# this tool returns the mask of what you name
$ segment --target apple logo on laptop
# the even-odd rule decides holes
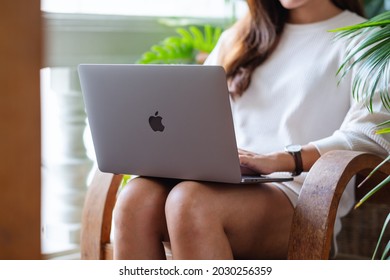
[[[150,116],[149,119],[149,123],[153,131],[157,131],[162,132],[165,128],[163,124],[162,123],[162,117],[160,116],[158,116],[158,111],[157,111],[154,116]]]

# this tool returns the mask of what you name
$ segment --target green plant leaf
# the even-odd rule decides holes
[[[364,23],[354,25],[338,28],[329,31],[331,32],[350,31],[358,30],[361,29],[369,27],[381,27],[390,24],[390,20],[384,20],[380,21],[372,22],[368,21]]]
[[[377,27],[383,27],[389,24],[390,18],[390,11],[388,11],[380,14],[364,22],[357,24],[349,26],[338,28],[331,30],[328,31],[332,32],[336,32],[336,39],[344,37],[346,37],[350,39],[362,34],[362,33],[369,32],[374,28]]]
[[[206,25],[204,28],[204,33],[205,43],[208,45],[213,45],[213,29],[210,25]]]
[[[186,29],[182,28],[178,28],[176,29],[176,33],[177,33],[182,37],[181,40],[183,40],[192,45],[193,45],[193,37],[191,33]]]
[[[377,125],[377,127],[388,125],[390,125],[390,120],[383,122]]]
[[[336,35],[336,38],[345,37],[350,40],[347,53],[345,58],[337,72],[340,77],[339,83],[353,68],[356,72],[352,84],[352,96],[358,101],[363,101],[369,111],[373,112],[373,100],[375,95],[379,94],[382,103],[387,110],[390,110],[389,74],[390,68],[390,11],[389,11],[361,24],[334,30],[340,33]],[[352,39],[358,36],[358,44]]]
[[[380,129],[376,131],[376,134],[386,134],[390,133],[390,128],[382,128],[384,129]]]
[[[143,64],[178,64],[183,63],[188,64],[192,64],[196,62],[196,54],[200,51],[210,53],[215,46],[222,32],[222,28],[209,25],[206,25],[201,27],[193,26],[187,28],[177,28],[176,32],[179,36],[168,37],[158,44],[152,46],[149,51],[145,52],[137,62]]]
[[[121,184],[121,188],[123,188],[130,180],[132,176],[133,175],[126,175],[128,174],[124,175],[123,176]]]
[[[385,248],[381,257],[381,260],[389,259],[390,257],[389,253],[390,251],[390,240],[389,240]],[[388,258],[385,257],[388,256]]]
[[[169,56],[169,52],[166,47],[167,46],[156,45],[154,46],[152,46],[151,49],[154,53],[158,54],[160,57],[164,57]]]
[[[371,34],[362,40],[357,46],[352,48],[348,53],[348,55],[345,59],[343,63],[341,65],[337,73],[338,73],[345,67],[347,63],[351,61],[356,54],[360,52],[369,47],[374,46],[378,43],[384,40],[389,39],[390,33],[390,29],[386,28],[385,30],[380,30]],[[349,66],[348,70],[354,65],[357,63],[355,61],[355,63]],[[360,57],[360,60],[362,60],[362,57]],[[376,49],[378,48],[374,48],[374,50]],[[367,55],[369,54],[364,54]]]
[[[205,40],[203,34],[200,30],[200,29],[194,26],[190,26],[189,29],[191,31],[193,38],[193,42],[194,48],[196,48],[198,50],[205,50]]]
[[[144,64],[168,64],[173,63],[177,64],[182,63],[193,63],[193,47],[185,40],[179,38],[173,37],[167,37],[162,43],[152,46],[150,50],[142,55],[141,59],[137,61],[137,63]]]
[[[381,163],[372,170],[368,175],[357,187],[358,188],[359,188],[374,174],[385,164],[389,161],[390,161],[390,154],[388,157],[384,159]]]
[[[370,111],[372,111],[372,101],[374,94],[378,89],[377,88],[384,74],[383,72],[389,62],[390,52],[383,52],[383,48],[390,48],[390,39],[389,42],[385,41],[378,44],[367,51],[362,55],[346,69],[346,72],[350,71],[357,63],[361,63],[360,67],[357,69],[356,74],[355,80],[353,81],[354,85],[353,90],[354,88],[353,96],[358,99],[359,93],[362,98],[369,100],[370,106]]]
[[[349,60],[353,59],[356,55],[360,54],[353,63],[351,63],[347,69],[349,71],[354,65],[359,63],[367,58],[376,59],[380,61],[385,59],[388,54],[388,46],[390,38],[389,39],[390,33],[390,28],[386,28],[385,32],[379,32],[371,34],[356,47],[349,55],[346,59]]]
[[[372,259],[375,259],[378,249],[386,229],[390,221],[390,212],[385,220],[384,224],[382,228],[381,233],[379,237],[377,242],[376,247],[373,254]],[[386,248],[388,247],[387,245]],[[385,253],[384,255],[386,255]],[[385,250],[386,252],[386,249]]]
[[[376,186],[369,192],[356,204],[354,208],[356,209],[357,208],[360,206],[366,201],[373,195],[383,187],[387,185],[390,181],[390,174],[389,176]],[[360,183],[359,187],[361,185]],[[365,179],[364,182],[366,181]]]

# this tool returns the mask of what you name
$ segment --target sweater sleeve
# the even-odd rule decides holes
[[[383,122],[390,120],[390,113],[384,107],[380,99],[379,94],[376,94],[373,101],[373,112],[371,113],[363,103],[352,99],[352,105],[347,114],[340,128],[331,136],[317,141],[311,142],[317,149],[321,155],[332,150],[350,150],[368,152],[374,153],[383,156],[387,156],[390,152],[390,134],[386,134],[380,135],[375,133],[378,129],[377,125]]]

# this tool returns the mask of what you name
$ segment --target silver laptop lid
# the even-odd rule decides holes
[[[84,99],[99,169],[104,172],[184,179],[237,183],[241,181],[241,176],[225,73],[221,66],[181,65],[79,65],[79,73]]]

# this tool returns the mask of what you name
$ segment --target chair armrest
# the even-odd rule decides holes
[[[102,172],[97,170],[91,183],[88,189],[84,205],[82,217],[81,240],[81,259],[104,259],[104,254],[103,245],[110,242],[110,238],[112,215],[113,210],[115,205],[117,192],[122,180],[123,175],[116,175]]]
[[[330,251],[334,225],[338,206],[342,194],[351,178],[362,170],[369,169],[373,169],[383,160],[382,158],[368,153],[348,151],[331,151],[322,156],[313,166],[307,176],[299,196],[293,219],[290,235],[288,254],[288,259],[328,259]],[[390,164],[384,164],[380,170],[381,172],[390,174]]]

